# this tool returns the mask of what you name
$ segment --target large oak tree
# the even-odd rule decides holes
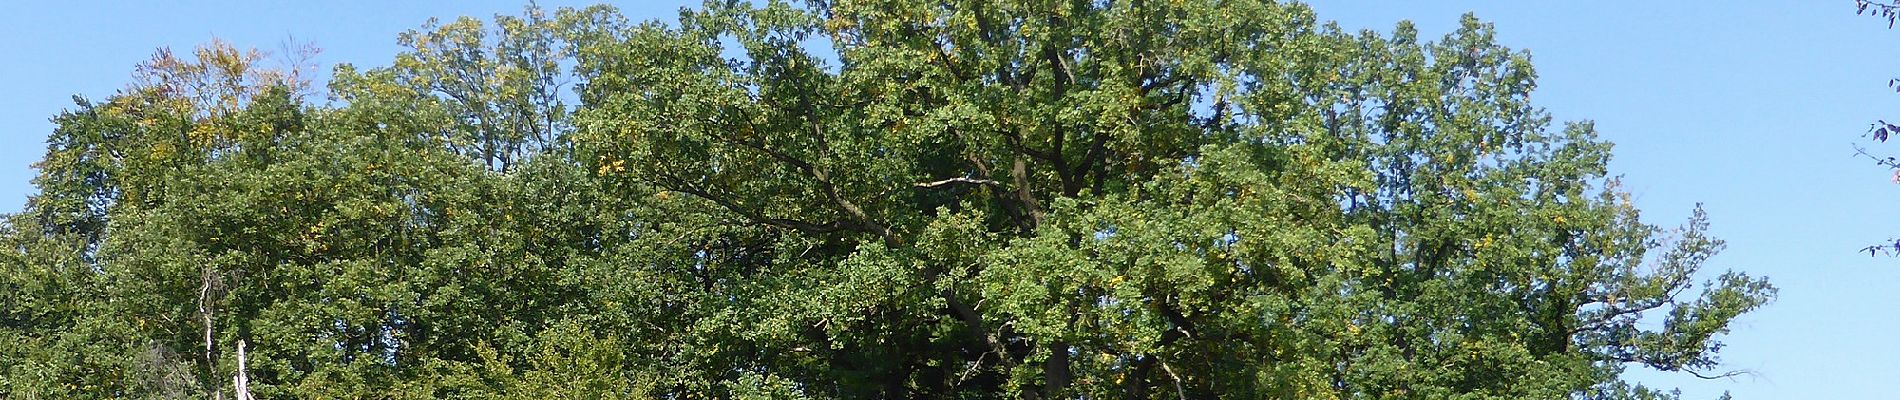
[[[18,398],[196,397],[468,398],[617,397],[712,398],[1649,398],[1663,395],[1621,380],[1626,365],[1711,376],[1724,373],[1715,357],[1731,320],[1771,299],[1774,288],[1745,274],[1699,272],[1720,247],[1700,212],[1676,230],[1647,225],[1606,168],[1611,151],[1587,122],[1556,124],[1530,101],[1536,76],[1527,54],[1498,45],[1491,26],[1467,16],[1458,31],[1429,42],[1404,22],[1389,34],[1341,31],[1298,4],[1224,0],[1030,1],[816,0],[800,4],[712,1],[671,23],[631,22],[605,6],[430,24],[401,38],[411,49],[386,68],[338,66],[321,105],[300,96],[295,75],[259,68],[256,55],[214,44],[187,58],[161,53],[127,90],[58,115],[30,206],[0,229],[0,388]]]

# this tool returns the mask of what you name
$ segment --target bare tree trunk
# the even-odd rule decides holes
[[[202,317],[204,330],[203,335],[204,357],[206,373],[206,379],[216,375],[216,358],[214,352],[214,342],[213,313],[211,303],[211,294],[213,283],[213,272],[208,267],[201,272],[202,283],[198,305],[198,310]],[[216,385],[208,385],[213,399],[222,400],[222,392],[216,389]]]
[[[246,342],[241,339],[237,343],[237,370],[234,379],[234,394],[235,400],[254,400],[248,390],[248,382],[246,358]]]

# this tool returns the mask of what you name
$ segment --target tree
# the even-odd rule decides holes
[[[0,388],[23,397],[236,397],[235,376],[259,397],[363,398],[726,397],[765,398],[1668,398],[1619,378],[1626,365],[1718,377],[1720,340],[1730,321],[1773,298],[1767,281],[1731,271],[1698,285],[1704,263],[1721,248],[1702,212],[1674,231],[1645,224],[1605,167],[1611,150],[1587,122],[1558,125],[1528,100],[1536,79],[1528,55],[1497,45],[1492,27],[1468,15],[1458,31],[1428,43],[1406,22],[1389,34],[1343,32],[1300,5],[1245,1],[1024,2],[868,0],[757,4],[717,0],[683,13],[676,24],[629,21],[607,6],[497,17],[494,31],[469,18],[403,35],[411,50],[386,69],[338,66],[324,105],[309,104],[264,70],[223,67],[237,51],[216,46],[176,65],[210,66],[212,90],[133,89],[63,114],[42,165],[41,193],[1,231],[0,360],[9,361]]]

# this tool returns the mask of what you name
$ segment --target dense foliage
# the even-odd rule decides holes
[[[1246,0],[1021,1],[815,0],[802,5],[712,1],[670,23],[628,21],[606,6],[431,24],[400,39],[412,49],[386,68],[337,67],[320,104],[307,99],[296,76],[261,68],[258,55],[215,43],[185,58],[162,52],[127,90],[58,115],[32,201],[0,233],[0,392],[4,398],[495,398],[1649,398],[1663,395],[1620,380],[1626,365],[1712,376],[1729,322],[1774,296],[1766,281],[1737,273],[1697,273],[1722,244],[1706,235],[1702,213],[1675,230],[1646,225],[1605,168],[1611,151],[1586,122],[1557,125],[1529,100],[1536,82],[1528,54],[1497,45],[1491,27],[1470,17],[1442,40],[1425,41],[1405,22],[1389,34],[1341,32],[1300,5]]]

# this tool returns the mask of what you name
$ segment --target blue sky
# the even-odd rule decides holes
[[[1714,269],[1730,268],[1770,276],[1781,289],[1781,299],[1739,321],[1723,356],[1729,367],[1755,372],[1730,380],[1705,381],[1682,375],[1634,372],[1635,380],[1683,389],[1687,398],[1713,398],[1728,389],[1741,399],[1888,397],[1900,387],[1900,322],[1892,311],[1900,302],[1900,259],[1855,253],[1856,248],[1899,235],[1900,191],[1889,172],[1850,154],[1871,120],[1900,117],[1900,98],[1885,83],[1900,73],[1900,66],[1890,62],[1900,40],[1900,30],[1887,30],[1884,21],[1854,16],[1852,0],[1805,2],[1522,2],[1321,1],[1314,4],[1320,15],[1350,29],[1389,30],[1397,20],[1411,19],[1431,38],[1449,31],[1466,11],[1496,24],[1501,43],[1532,51],[1541,79],[1534,99],[1561,120],[1594,120],[1605,138],[1616,143],[1614,166],[1652,223],[1674,226],[1700,201],[1712,215],[1715,233],[1729,242],[1728,251],[1711,262]],[[270,49],[292,37],[324,48],[319,64],[386,65],[398,50],[396,35],[430,18],[518,12],[520,1],[388,2],[384,1],[286,2],[191,1],[139,3],[0,1],[0,132],[0,212],[18,211],[31,190],[31,163],[41,156],[50,118],[69,105],[73,94],[102,98],[124,86],[133,67],[160,46],[186,50],[215,36],[236,44]],[[671,18],[682,0],[620,3],[624,12],[636,18]],[[1900,143],[1873,148],[1900,154]],[[546,7],[570,5],[568,1],[540,1]]]

